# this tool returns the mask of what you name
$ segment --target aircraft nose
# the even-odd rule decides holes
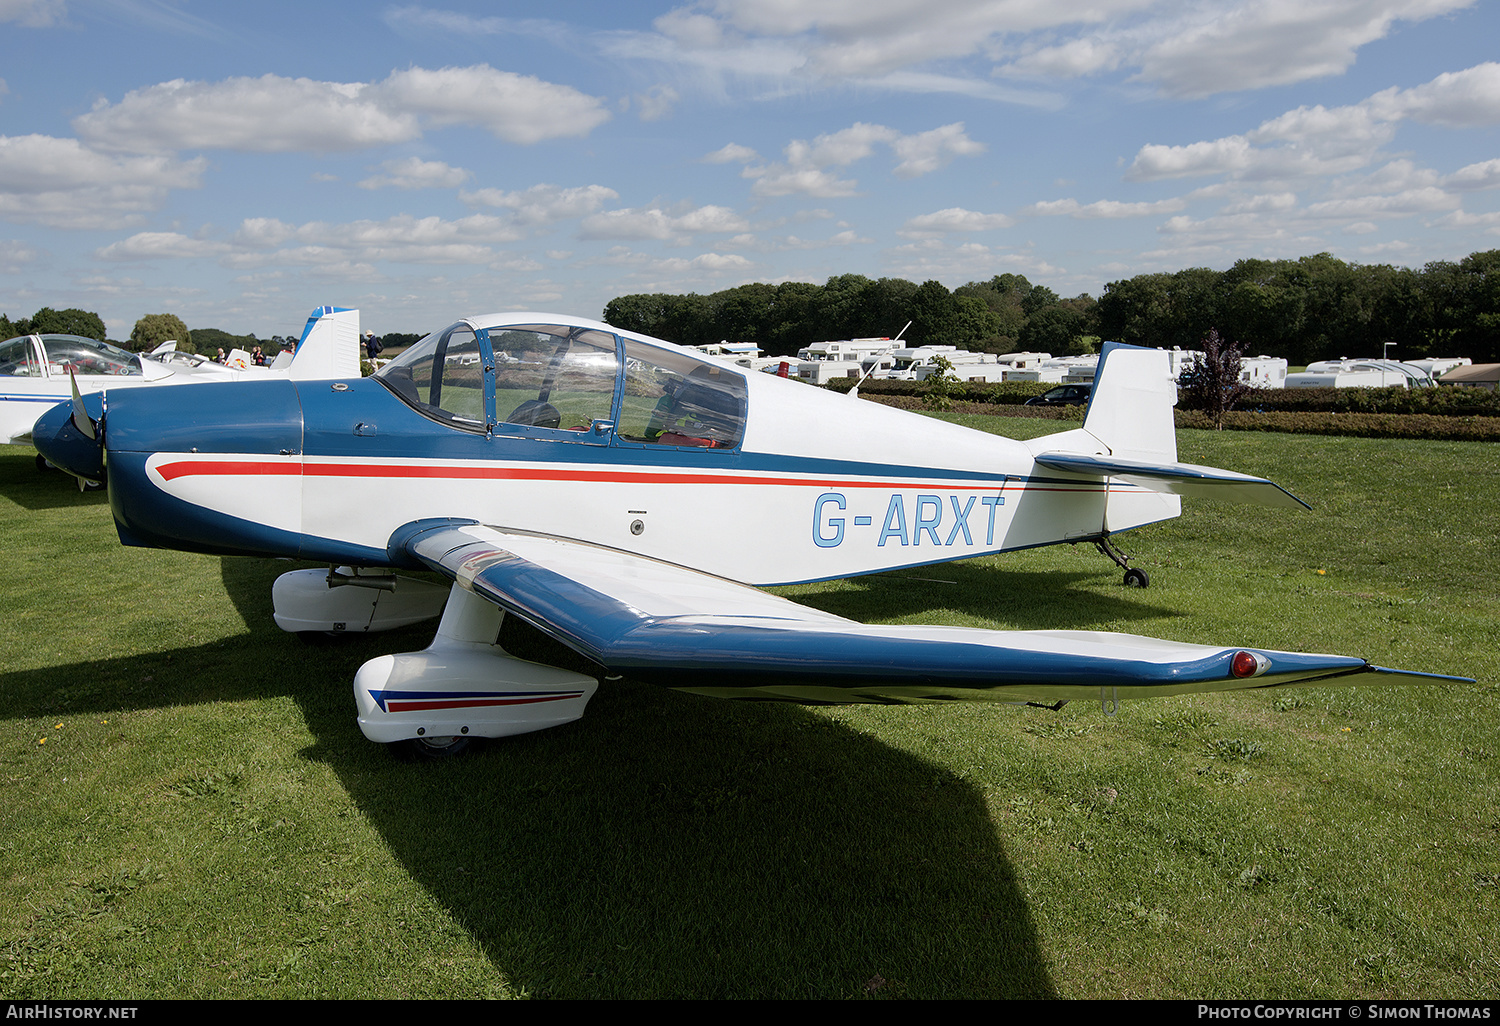
[[[45,412],[33,426],[33,442],[39,453],[51,464],[78,478],[98,483],[105,481],[103,418],[103,394],[95,393],[83,397],[83,405],[88,418],[93,424],[96,437],[88,437],[75,422],[73,402],[63,402]]]

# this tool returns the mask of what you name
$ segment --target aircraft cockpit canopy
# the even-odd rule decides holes
[[[748,392],[743,375],[730,365],[620,337],[597,328],[554,324],[503,325],[486,329],[490,361],[488,367],[481,339],[466,321],[426,337],[377,372],[376,378],[422,413],[460,428],[570,440],[598,440],[612,428],[614,440],[621,444],[664,445],[712,449],[737,447],[743,436]]]
[[[23,336],[0,342],[0,375],[35,377],[48,376],[66,378],[70,370],[80,375],[139,376],[143,373],[137,355],[110,344],[80,336],[50,333],[36,336]],[[33,343],[39,341],[41,350],[40,357]]]
[[[483,430],[488,422],[485,391],[486,387],[478,339],[473,329],[463,322],[426,336],[376,372],[375,377],[420,412],[455,426]]]

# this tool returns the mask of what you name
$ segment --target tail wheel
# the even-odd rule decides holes
[[[1137,568],[1131,568],[1126,570],[1124,577],[1124,586],[1134,588],[1145,588],[1149,586],[1149,576],[1144,570]]]
[[[423,736],[406,741],[407,751],[423,759],[443,759],[455,757],[468,749],[472,739],[465,736]]]

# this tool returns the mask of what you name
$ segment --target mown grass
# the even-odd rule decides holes
[[[1179,432],[1183,460],[1269,475],[1313,504],[1310,515],[1198,501],[1182,518],[1119,539],[1153,577],[1150,590],[1130,592],[1092,547],[1056,548],[790,590],[803,601],[864,620],[1127,631],[1183,640],[1362,654],[1386,665],[1479,677],[1478,684],[1291,690],[1132,703],[1110,718],[1088,702],[1055,711],[970,705],[823,709],[717,702],[625,681],[606,684],[577,725],[488,745],[469,759],[429,764],[397,761],[358,734],[348,682],[366,657],[426,645],[430,629],[307,648],[270,623],[269,584],[288,564],[125,549],[115,541],[104,500],[34,471],[29,449],[0,454],[0,533],[11,562],[0,618],[0,992],[11,998],[58,997],[1483,997],[1500,997],[1500,664],[1496,651],[1500,465],[1485,444]],[[1036,434],[1058,425],[1016,418],[973,418],[980,428]]]

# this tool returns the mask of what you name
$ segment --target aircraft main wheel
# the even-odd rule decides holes
[[[1126,569],[1124,576],[1124,586],[1134,588],[1145,588],[1149,586],[1149,577],[1144,570],[1137,568]]]
[[[443,759],[457,756],[469,747],[471,739],[463,736],[426,736],[411,739],[407,742],[408,750],[419,757],[426,759]]]

